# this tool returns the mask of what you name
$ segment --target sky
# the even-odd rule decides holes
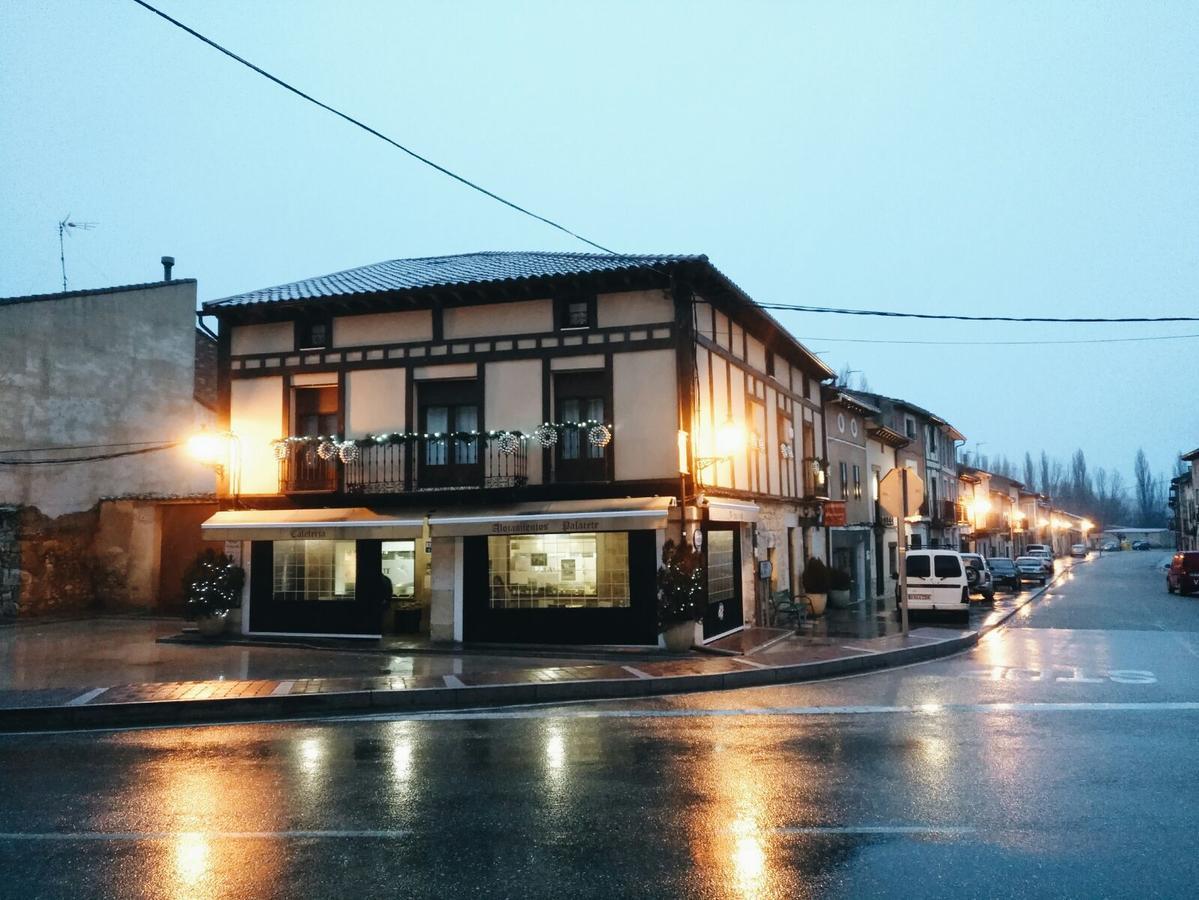
[[[237,2],[158,0],[159,7],[250,60],[490,189],[621,252],[701,252],[758,301],[940,313],[1074,316],[1199,315],[1199,5],[1192,2],[565,3]],[[57,222],[66,216],[97,226],[66,237],[67,276],[72,289],[158,280],[160,255],[176,256],[176,277],[196,277],[201,301],[387,259],[497,249],[582,250],[588,247],[467,189],[255,75],[128,0],[0,3],[0,297],[61,291]],[[1138,446],[1163,474],[1179,452],[1199,446],[1199,340],[1024,345],[1004,343],[1199,334],[1199,324],[1056,325],[939,323],[780,312],[782,322],[836,371],[849,367],[875,391],[908,399],[945,417],[969,438],[966,450],[1021,459],[1026,450],[1064,459],[1081,446],[1091,464],[1131,472]]]

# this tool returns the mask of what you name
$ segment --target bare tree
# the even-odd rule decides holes
[[[1164,485],[1162,479],[1153,475],[1143,449],[1138,449],[1134,467],[1136,510],[1138,520],[1137,524],[1143,527],[1159,527],[1164,519]]]
[[[1031,491],[1036,489],[1036,469],[1030,453],[1026,451],[1024,456],[1023,473],[1023,480],[1026,488]]]

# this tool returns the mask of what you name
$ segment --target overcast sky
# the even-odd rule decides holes
[[[1196,315],[1199,307],[1199,3],[1174,3],[618,3],[158,2],[163,9],[287,80],[369,122],[429,157],[608,246],[629,252],[702,252],[757,300],[914,311],[1022,315]],[[279,89],[127,0],[0,3],[0,297],[61,290],[56,222],[67,214],[99,225],[67,239],[67,269],[72,289],[156,280],[163,253],[177,257],[177,276],[198,278],[201,301],[385,259],[495,249],[588,249],[471,191]],[[1130,469],[1138,445],[1164,473],[1178,451],[1199,446],[1199,340],[1031,346],[998,342],[1199,334],[1199,323],[1089,326],[922,323],[779,312],[784,323],[836,370],[850,364],[877,391],[907,398],[948,418],[985,454],[1086,450],[1091,465]],[[850,343],[846,339],[934,341],[944,345]]]

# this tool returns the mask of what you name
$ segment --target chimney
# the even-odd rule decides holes
[[[161,261],[164,272],[164,281],[168,282],[172,280],[172,269],[175,263],[175,260],[173,256],[162,256]]]

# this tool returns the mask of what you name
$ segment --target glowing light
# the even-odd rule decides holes
[[[918,706],[919,711],[928,714],[935,714],[940,712],[943,710],[943,706],[938,703],[925,703]]]
[[[731,457],[745,450],[747,440],[745,430],[732,420],[728,420],[717,430],[715,443],[716,447],[716,455],[723,457]]]
[[[551,725],[546,739],[545,748],[546,761],[549,768],[554,771],[562,770],[565,763],[565,745],[564,740],[556,725]]]
[[[188,438],[186,445],[187,452],[195,460],[206,465],[218,466],[226,464],[229,454],[229,435],[215,432],[202,431]]]

